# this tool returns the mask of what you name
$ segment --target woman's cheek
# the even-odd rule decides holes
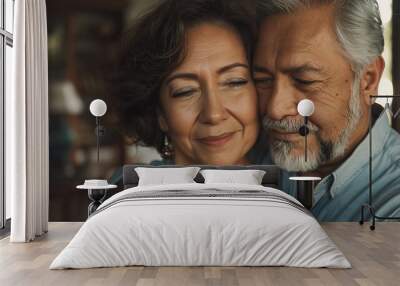
[[[258,124],[259,119],[258,110],[258,99],[255,90],[251,88],[251,90],[243,92],[234,97],[232,97],[230,101],[225,104],[226,108],[230,110],[233,116],[239,120],[243,125],[252,124]]]
[[[191,106],[176,105],[169,110],[169,114],[167,116],[167,122],[169,127],[170,133],[178,134],[183,135],[187,134],[189,136],[192,127],[195,123],[196,117],[196,109]]]

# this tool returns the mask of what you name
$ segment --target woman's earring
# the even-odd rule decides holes
[[[164,142],[161,152],[162,150],[162,154],[163,158],[164,158],[168,159],[172,157],[174,153],[172,144],[169,143],[168,137],[166,134],[164,137]]]

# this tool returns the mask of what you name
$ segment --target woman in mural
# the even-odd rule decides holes
[[[183,1],[179,0],[167,0],[140,19],[130,32],[124,43],[113,88],[118,104],[118,117],[126,135],[145,145],[155,147],[160,153],[166,163],[184,164],[250,164],[248,153],[255,143],[259,132],[259,120],[256,91],[251,76],[251,56],[254,31],[253,16],[240,1],[206,0]]]

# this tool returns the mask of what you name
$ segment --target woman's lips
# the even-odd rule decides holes
[[[200,142],[207,145],[217,147],[225,145],[227,142],[231,140],[233,136],[236,132],[228,132],[230,133],[226,133],[216,136],[210,136],[197,139]]]

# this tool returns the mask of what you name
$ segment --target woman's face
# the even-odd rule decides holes
[[[245,155],[254,144],[258,136],[259,122],[256,91],[251,78],[249,65],[244,47],[239,35],[232,28],[219,24],[203,23],[190,28],[187,33],[187,54],[181,65],[167,77],[162,86],[160,98],[162,111],[159,116],[159,121],[161,129],[168,134],[174,147],[176,164],[243,164],[247,163]]]

